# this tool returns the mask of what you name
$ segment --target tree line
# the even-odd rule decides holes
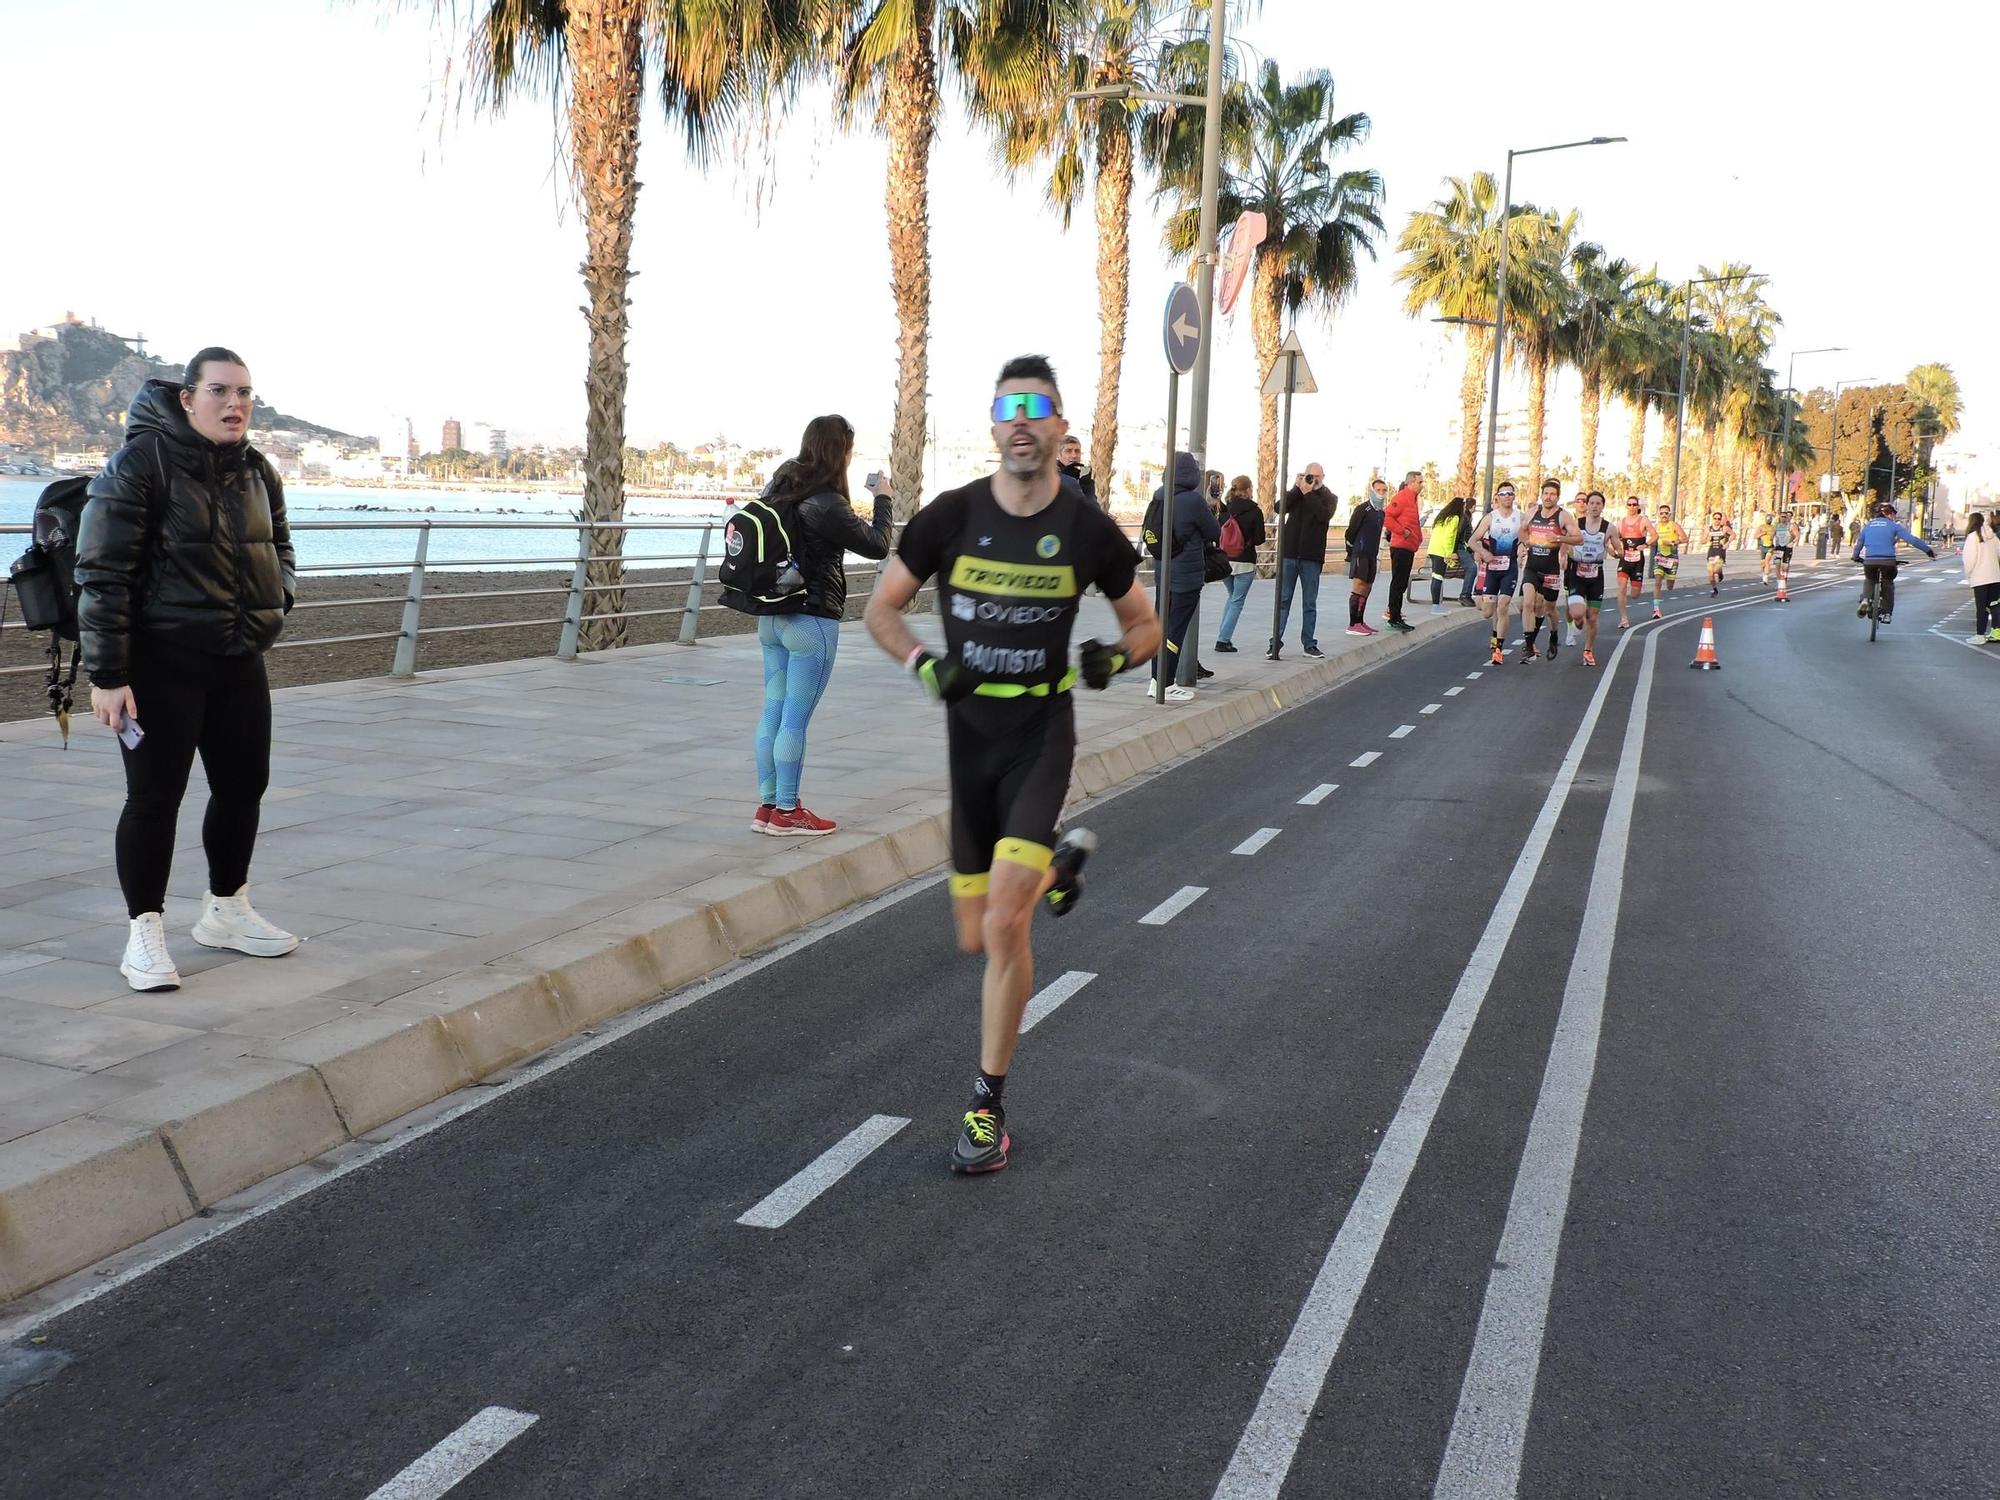
[[[890,456],[903,515],[922,496],[930,315],[930,157],[947,99],[959,100],[1007,173],[1037,175],[1066,227],[1088,195],[1095,219],[1101,341],[1089,460],[1102,495],[1113,494],[1123,353],[1128,329],[1132,204],[1143,170],[1167,212],[1164,251],[1185,266],[1196,248],[1203,111],[1102,94],[1105,88],[1188,95],[1206,90],[1208,0],[533,0],[392,0],[427,6],[447,26],[466,26],[464,86],[474,107],[499,112],[524,95],[555,100],[563,126],[562,155],[584,221],[587,357],[583,517],[619,520],[631,467],[624,438],[629,294],[640,119],[652,95],[697,165],[710,163],[748,122],[781,119],[813,84],[830,87],[839,121],[886,137],[885,226],[898,328]],[[1576,238],[1577,218],[1517,205],[1503,226],[1490,175],[1449,180],[1446,196],[1407,224],[1399,242],[1410,311],[1493,320],[1493,270],[1508,255],[1510,347],[1530,382],[1530,470],[1540,470],[1549,376],[1562,363],[1583,375],[1586,483],[1595,481],[1595,439],[1606,401],[1620,397],[1634,408],[1630,474],[1638,482],[1648,412],[1679,422],[1657,393],[1676,385],[1681,297],[1693,297],[1687,404],[1699,492],[1746,491],[1750,466],[1773,477],[1811,455],[1797,406],[1791,452],[1775,451],[1786,401],[1761,366],[1779,319],[1762,299],[1763,278],[1727,264],[1714,284],[1688,292]],[[1338,310],[1381,248],[1383,181],[1347,156],[1369,138],[1369,116],[1336,106],[1333,76],[1322,68],[1291,75],[1268,56],[1252,66],[1233,51],[1224,61],[1220,222],[1264,216],[1249,292],[1258,377],[1276,358],[1286,319]],[[1489,341],[1468,331],[1456,493],[1472,495]],[[592,535],[592,616],[622,609],[620,531]],[[1276,398],[1260,396],[1257,483],[1267,506],[1277,491]],[[592,646],[622,643],[621,620],[591,619]]]

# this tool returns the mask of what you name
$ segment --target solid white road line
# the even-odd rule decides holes
[[[481,1411],[370,1495],[369,1500],[437,1500],[538,1420],[538,1416],[492,1405]]]
[[[1138,920],[1140,925],[1163,926],[1205,894],[1208,888],[1193,886],[1185,886]]]
[[[1338,789],[1338,784],[1321,784],[1310,791],[1298,800],[1298,804],[1310,806],[1318,805],[1329,795]]]
[[[1414,732],[1416,726],[1412,724],[1404,724],[1391,731],[1388,737],[1392,739],[1402,739]]]
[[[885,1142],[910,1123],[909,1119],[877,1114],[868,1119],[807,1166],[738,1218],[737,1224],[774,1230],[784,1225]]]
[[[1034,996],[1024,1014],[1019,1030],[1023,1035],[1098,976],[1090,971],[1069,971]]]
[[[1420,709],[1420,714],[1429,715],[1437,713],[1443,707],[1442,703],[1432,703],[1426,705]]]
[[[1384,1132],[1369,1169],[1324,1260],[1215,1494],[1219,1500],[1277,1500],[1358,1301],[1534,882],[1629,641],[1627,635],[1613,651],[1513,869],[1393,1119]]]
[[[1356,768],[1364,768],[1380,758],[1380,752],[1374,751],[1369,751],[1363,753],[1350,762],[1350,766]]]
[[[1232,850],[1232,854],[1247,856],[1256,854],[1281,832],[1281,829],[1265,827],[1260,829]]]
[[[1657,631],[1648,637],[1555,1034],[1435,1490],[1436,1500],[1511,1500],[1517,1492],[1560,1242],[1565,1223],[1597,1054],[1616,932],[1659,637]]]
[[[1445,690],[1444,697],[1452,697],[1460,694],[1464,691],[1463,684],[1451,687]]]

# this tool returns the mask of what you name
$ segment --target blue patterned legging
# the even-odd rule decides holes
[[[838,646],[838,621],[808,615],[762,616],[757,623],[764,670],[764,703],[757,730],[755,746],[760,802],[788,809],[797,807],[808,724],[830,678]]]

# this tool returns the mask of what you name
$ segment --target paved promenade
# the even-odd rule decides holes
[[[126,916],[110,855],[123,790],[111,736],[84,720],[65,754],[48,719],[0,725],[0,758],[13,791],[0,822],[0,1300],[17,1297],[618,1013],[757,951],[841,908],[941,866],[946,854],[943,718],[855,624],[844,627],[833,683],[812,724],[803,793],[808,806],[842,824],[833,838],[779,841],[753,834],[752,732],[762,693],[754,638],[456,669],[405,681],[377,678],[277,693],[273,772],[251,884],[258,908],[308,941],[287,959],[261,960],[201,949],[188,936],[205,883],[199,771],[187,800],[165,922],[185,985],[176,993],[134,994],[118,973]],[[1330,659],[1264,662],[1271,584],[1253,591],[1235,656],[1204,655],[1219,674],[1190,706],[1156,707],[1134,676],[1099,694],[1080,692],[1079,793],[1096,794],[1319,690],[1347,672],[1477,619],[1468,609],[1435,620],[1419,605],[1415,638],[1361,640],[1344,634],[1344,579],[1326,577],[1319,638]],[[1115,634],[1103,601],[1089,599],[1077,636]],[[1203,611],[1210,641],[1221,591],[1210,589]]]

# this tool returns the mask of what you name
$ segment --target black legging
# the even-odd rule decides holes
[[[1986,635],[1991,628],[2000,628],[2000,582],[1973,586],[1977,634]]]
[[[1405,601],[1408,593],[1413,567],[1415,552],[1413,548],[1391,547],[1392,575],[1388,607],[1388,619],[1393,622],[1403,622]]]
[[[272,718],[270,693],[262,655],[222,657],[137,637],[132,643],[131,688],[143,737],[136,751],[121,747],[128,793],[116,832],[116,865],[130,917],[162,910],[170,874],[179,809],[197,751],[211,790],[203,824],[203,842],[209,865],[209,891],[231,896],[246,883],[269,771]]]

